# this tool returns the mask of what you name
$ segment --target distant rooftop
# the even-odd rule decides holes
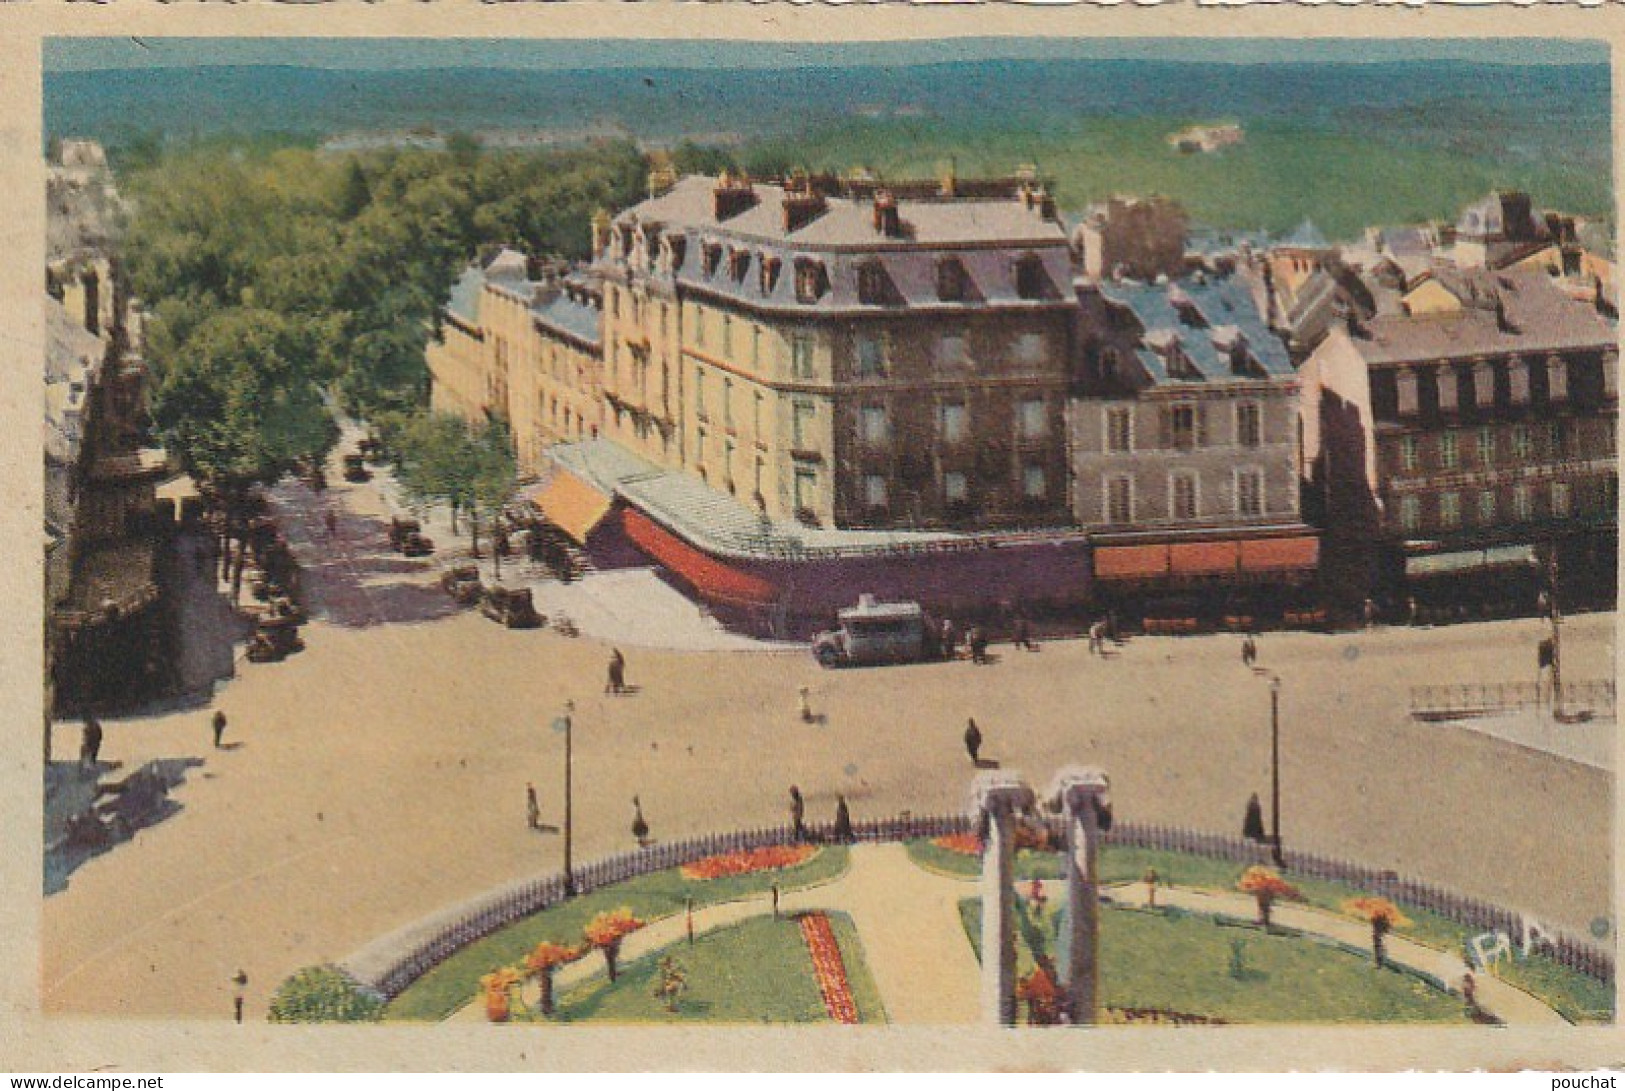
[[[1289,378],[1295,372],[1282,342],[1270,331],[1259,314],[1250,290],[1240,276],[1190,276],[1166,283],[1149,283],[1127,280],[1103,280],[1098,288],[1105,299],[1130,311],[1141,328],[1142,347],[1134,354],[1154,383],[1231,380],[1240,378],[1232,368],[1230,349],[1239,339],[1263,373],[1252,378]],[[1181,356],[1194,368],[1196,375],[1182,375],[1169,369],[1170,351],[1176,345]]]

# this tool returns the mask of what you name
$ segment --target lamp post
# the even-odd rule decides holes
[[[572,783],[573,779],[573,714],[575,706],[573,700],[566,700],[560,715],[553,722],[553,730],[563,732],[565,749],[564,764],[564,812],[562,833],[563,837],[563,869],[564,889],[567,896],[575,894],[572,857],[573,811]]]
[[[1271,829],[1272,857],[1276,868],[1284,867],[1280,820],[1279,696],[1282,683],[1279,675],[1271,674],[1269,680],[1271,699]]]

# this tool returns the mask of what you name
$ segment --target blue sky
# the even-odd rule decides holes
[[[125,38],[47,38],[43,58],[46,71],[217,65],[282,65],[365,70],[464,67],[546,69],[657,67],[781,68],[811,65],[851,65],[917,63],[988,58],[1149,59],[1250,64],[1295,63],[1363,63],[1439,59],[1505,64],[1607,64],[1608,54],[1605,42],[1546,39],[1435,40],[1123,39],[967,38],[895,43],[783,44],[754,42],[593,40],[588,41],[452,39],[225,39]]]

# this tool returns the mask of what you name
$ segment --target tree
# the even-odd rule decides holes
[[[1237,884],[1239,890],[1253,895],[1258,905],[1258,924],[1267,930],[1271,924],[1271,912],[1273,904],[1277,899],[1301,900],[1302,896],[1296,887],[1280,877],[1274,870],[1261,866],[1252,866],[1244,872]]]
[[[1370,923],[1372,933],[1372,946],[1374,962],[1379,968],[1385,965],[1385,937],[1393,928],[1407,926],[1412,923],[1392,901],[1379,896],[1366,896],[1345,901],[1344,910]]]
[[[645,922],[635,917],[628,906],[599,913],[583,928],[583,935],[587,943],[603,953],[608,977],[611,982],[616,981],[618,969],[618,958],[622,941],[629,934],[644,926]]]
[[[473,553],[479,556],[478,518],[496,513],[511,499],[516,480],[516,467],[508,431],[501,420],[472,424],[453,414],[429,413],[408,421],[399,436],[400,482],[413,499],[422,503],[446,503],[451,507],[454,531],[457,512],[469,513],[473,521]]]
[[[510,1016],[512,991],[521,979],[520,973],[512,967],[503,967],[481,977],[480,983],[484,996],[487,1019],[492,1022],[506,1022]]]
[[[558,967],[578,959],[584,954],[584,949],[566,946],[548,941],[542,941],[524,960],[525,967],[538,981],[540,992],[538,1008],[544,1016],[552,1016],[554,1009],[553,986],[553,976]]]

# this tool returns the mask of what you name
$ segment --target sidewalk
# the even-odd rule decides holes
[[[1464,730],[1486,735],[1523,748],[1542,752],[1610,773],[1615,769],[1615,750],[1616,718],[1612,715],[1603,715],[1586,722],[1566,724],[1556,721],[1547,710],[1528,709],[1504,714],[1461,718],[1428,725],[1440,730]]]

